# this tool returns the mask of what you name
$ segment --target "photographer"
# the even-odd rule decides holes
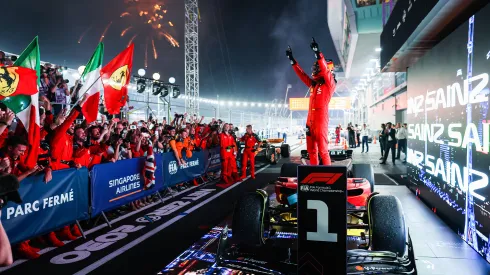
[[[51,92],[51,89],[55,86],[48,74],[48,70],[43,66],[41,66],[40,69],[41,76],[40,77],[39,96],[40,98],[45,97],[49,97]]]
[[[55,105],[54,103],[53,110],[55,114],[58,114],[63,108],[68,108],[71,100],[70,97],[70,92],[67,85],[68,81],[63,79],[63,76],[56,76],[55,86],[51,89],[51,91],[54,95]]]

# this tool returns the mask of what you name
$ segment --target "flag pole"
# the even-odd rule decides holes
[[[75,103],[68,113],[72,113],[71,112],[76,105],[79,104],[84,95],[94,86],[101,77],[101,75],[99,75],[99,76],[90,86],[90,87],[85,90],[83,94],[80,95]],[[75,88],[76,90],[76,87]]]

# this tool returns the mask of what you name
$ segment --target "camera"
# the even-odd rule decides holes
[[[48,143],[45,141],[41,141],[40,144],[40,148],[45,151],[50,151],[50,147],[49,143]]]
[[[48,159],[44,159],[42,160],[38,160],[37,164],[40,166],[47,167],[49,167],[49,161]]]

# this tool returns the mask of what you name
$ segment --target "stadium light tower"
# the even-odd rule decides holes
[[[185,109],[188,114],[199,114],[199,69],[198,46],[198,23],[199,19],[198,0],[185,0],[185,95],[187,96],[185,100]]]

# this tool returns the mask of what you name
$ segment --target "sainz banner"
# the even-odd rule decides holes
[[[14,203],[10,202],[3,206],[1,220],[3,225],[12,244],[38,236],[79,220],[87,219],[89,206],[88,197],[88,171],[85,167],[78,170],[74,169],[70,169],[53,172],[53,179],[48,183],[44,183],[44,174],[28,177],[20,183],[19,193],[24,203],[18,205]]]
[[[92,217],[101,213],[101,212],[116,208],[122,205],[127,204],[137,199],[150,195],[163,188],[162,154],[155,154],[156,167],[155,174],[155,184],[152,189],[144,190],[144,180],[142,172],[145,164],[145,157],[118,161],[115,163],[111,163],[95,165],[90,173],[91,177]]]

